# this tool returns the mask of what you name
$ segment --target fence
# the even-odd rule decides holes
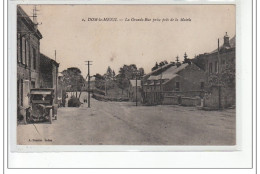
[[[205,97],[204,96],[204,91],[187,91],[185,92],[144,92],[143,98],[143,102],[148,105],[160,105],[158,104],[165,105],[175,105],[194,106],[201,105],[201,98]]]

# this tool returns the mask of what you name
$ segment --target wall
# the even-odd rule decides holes
[[[177,74],[180,76],[177,76],[173,79],[169,81],[164,85],[163,86],[163,91],[176,91],[176,82],[179,82],[180,84],[180,92],[194,91],[198,90],[202,90],[201,87],[201,82],[205,82],[206,75],[204,71],[195,65],[193,64],[191,64]]]
[[[221,85],[220,90],[218,86],[212,86],[210,90],[206,95],[205,93],[204,102],[204,107],[212,109],[219,109],[219,107],[222,108],[227,108],[235,105],[236,103],[236,97],[235,95],[236,93],[234,89],[222,86]],[[219,96],[220,98],[220,104],[219,101]]]
[[[34,82],[35,88],[39,87],[39,55],[40,44],[39,40],[41,39],[41,35],[37,29],[37,33],[34,29],[34,26],[32,25],[32,21],[28,20],[30,18],[25,18],[26,14],[22,12],[20,8],[17,9],[18,14],[17,21],[17,102],[18,106],[28,107],[29,103],[29,101],[28,94],[29,94],[33,84]],[[35,50],[35,55],[34,57],[33,50],[34,48]],[[36,65],[34,68],[34,60],[36,60],[35,65]],[[21,59],[23,55],[24,59]]]
[[[50,58],[42,54],[41,53],[40,62],[40,87],[43,88],[53,88],[54,90],[54,103],[57,103],[57,99],[58,95],[57,96],[58,80],[58,76],[57,78],[58,73],[58,69],[59,65],[57,62]]]
[[[235,52],[235,48],[231,48],[231,49],[226,51],[219,54],[220,66],[220,72],[222,72],[225,68],[228,63],[235,64],[235,56],[236,58]],[[205,64],[206,75],[207,83],[211,74],[217,73],[215,71],[215,62],[218,62],[218,54],[217,52],[215,53],[209,54],[205,56],[206,63]],[[212,63],[212,73],[210,73],[209,68],[209,64]]]

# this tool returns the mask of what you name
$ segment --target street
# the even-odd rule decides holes
[[[22,145],[26,144],[41,145],[39,144],[66,145],[236,145],[235,137],[236,133],[236,128],[235,109],[229,109],[222,111],[207,111],[199,110],[194,107],[186,107],[174,105],[142,106],[137,106],[132,102],[104,102],[91,99],[91,108],[87,108],[87,103],[82,104],[80,108],[73,108],[63,107],[58,109],[58,120],[53,120],[53,124],[45,123],[37,123],[24,125],[20,123],[17,127],[17,143]]]

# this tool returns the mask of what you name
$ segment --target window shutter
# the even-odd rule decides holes
[[[26,38],[22,37],[22,64],[25,64],[25,50],[26,46],[24,45],[26,44],[25,39]]]
[[[26,65],[29,66],[30,64],[30,56],[31,58],[30,51],[30,43],[27,39],[26,42]]]
[[[21,37],[20,39],[21,35],[19,33],[17,36],[17,62],[20,62],[20,58],[21,54],[19,53],[21,53],[20,51],[21,47],[20,49],[20,44],[21,40],[20,42]]]

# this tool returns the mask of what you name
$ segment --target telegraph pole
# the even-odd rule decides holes
[[[136,77],[136,107],[137,105],[137,93],[138,89],[137,84],[137,74]]]
[[[218,73],[217,71],[218,74],[217,75],[218,79],[217,77],[218,82],[217,80],[218,86],[218,91],[219,97],[218,95],[219,101],[219,106],[218,107],[220,111],[221,107],[221,92],[220,79],[219,80],[220,76],[220,54],[219,56],[220,52],[219,43],[219,38],[218,41],[218,64],[217,69]]]
[[[138,91],[137,80],[137,76],[139,76],[139,72],[137,70],[136,75],[136,97],[135,95],[136,99],[136,107],[138,104],[137,95]]]
[[[56,49],[55,51],[55,62],[56,60]]]
[[[90,108],[90,65],[93,65],[89,63],[93,62],[91,61],[84,61],[87,62],[88,68],[88,75],[87,73],[88,81],[88,108]]]

